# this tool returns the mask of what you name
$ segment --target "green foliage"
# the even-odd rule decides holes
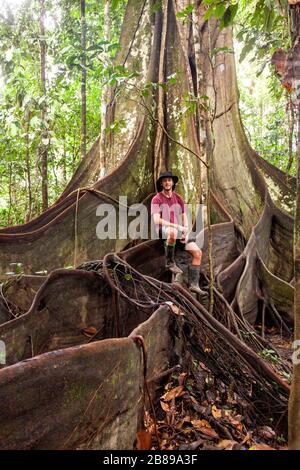
[[[186,19],[192,13],[194,9],[194,5],[190,4],[184,10],[177,12],[176,16],[181,19]]]
[[[220,20],[220,27],[223,28],[230,26],[233,24],[238,10],[239,4],[238,2],[232,2],[229,0],[220,1],[218,0],[203,0],[203,4],[209,6],[204,16],[204,19],[207,20],[211,18],[211,17],[215,17],[216,19]]]
[[[46,75],[47,85],[46,96],[41,93],[39,70],[40,64],[39,0],[24,0],[22,7],[14,10],[7,5],[0,17],[0,82],[1,86],[0,99],[0,226],[23,223],[28,212],[28,168],[30,172],[33,202],[32,216],[41,213],[41,174],[38,148],[41,142],[43,132],[47,130],[47,138],[43,138],[43,143],[48,149],[48,172],[50,205],[62,191],[78,165],[80,157],[80,88],[82,51],[81,46],[80,3],[69,0],[46,0],[46,30],[44,39],[46,43]],[[103,50],[106,46],[111,61],[119,48],[118,38],[127,0],[111,0],[111,41],[107,44],[103,39],[104,2],[96,0],[86,0],[87,41],[87,146],[91,146],[99,133],[100,125],[100,102],[102,85],[109,75],[107,64],[103,63]],[[41,119],[42,109],[45,117]]]
[[[234,29],[236,41],[235,48],[239,61],[237,65],[240,96],[240,108],[243,121],[248,137],[252,145],[261,156],[285,172],[287,166],[289,151],[289,135],[290,131],[288,122],[287,107],[288,99],[281,84],[270,65],[270,58],[277,48],[288,48],[290,44],[289,30],[287,25],[286,10],[286,2],[282,1],[277,9],[278,2],[260,0],[248,2],[242,0]],[[296,135],[293,135],[292,152],[294,160],[290,173],[295,174]],[[272,9],[272,20],[268,19],[268,12]],[[271,27],[268,21],[272,21]]]
[[[278,363],[279,359],[279,357],[275,350],[265,348],[258,354],[262,357],[274,363]]]
[[[242,120],[249,140],[252,146],[262,157],[285,172],[287,166],[289,150],[289,128],[287,116],[287,96],[283,93],[283,89],[277,79],[268,68],[257,78],[254,66],[250,71],[250,64],[246,59],[242,67],[238,66],[238,81],[240,96],[240,108]],[[293,137],[293,152],[294,162],[290,172],[295,175],[296,134]]]

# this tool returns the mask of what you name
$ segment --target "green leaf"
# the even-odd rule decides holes
[[[256,41],[256,37],[252,37],[245,45],[242,50],[240,55],[239,62],[241,63],[249,52],[252,50],[254,45]]]
[[[120,2],[120,0],[111,0],[110,6],[110,10],[113,11],[117,8]]]
[[[226,10],[221,21],[220,26],[222,28],[228,27],[229,26],[233,24],[233,22],[238,10],[238,3],[231,5],[226,9]]]
[[[269,10],[272,10],[274,6],[274,1],[272,0],[265,0],[265,4]]]
[[[168,84],[169,84],[173,85],[177,83],[177,76],[176,72],[172,74],[167,77]]]
[[[216,6],[212,5],[206,10],[204,17],[205,22],[206,21],[214,15],[215,7]]]
[[[12,122],[10,125],[10,133],[12,137],[15,137],[18,133],[18,126],[16,122]]]
[[[218,3],[220,3],[220,0],[203,0],[202,3],[202,4],[207,5],[212,5]],[[225,3],[224,1],[223,3]]]
[[[264,7],[264,0],[259,0],[256,5],[254,13],[251,20],[251,24],[252,26],[256,26],[260,24],[260,18],[262,11],[262,10]]]
[[[216,18],[219,19],[223,16],[226,9],[226,6],[224,4],[220,4],[216,6],[214,10],[214,13],[213,13]]]
[[[270,10],[267,6],[264,9],[264,18],[263,29],[268,32],[270,32],[272,29],[275,17],[275,13],[274,9]]]
[[[236,38],[239,42],[242,41],[243,41],[244,36],[245,32],[246,31],[242,30],[238,32],[235,37],[236,37]]]
[[[176,16],[179,18],[184,18],[188,16],[194,9],[194,6],[190,4],[191,5],[189,5],[183,10],[176,13]]]
[[[30,125],[33,127],[39,127],[41,126],[41,122],[42,122],[40,118],[36,116],[33,116],[30,121]]]

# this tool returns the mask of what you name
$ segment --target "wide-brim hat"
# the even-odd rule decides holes
[[[161,182],[163,178],[172,178],[174,183],[172,187],[172,190],[174,190],[176,185],[178,181],[178,177],[177,176],[172,174],[172,172],[168,171],[164,172],[162,172],[156,182],[156,188],[158,192],[160,192],[162,188]]]

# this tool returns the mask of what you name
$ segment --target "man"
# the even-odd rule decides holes
[[[192,262],[188,269],[188,283],[190,291],[205,296],[208,294],[199,288],[199,281],[202,252],[194,241],[189,240],[187,235],[188,225],[188,220],[185,208],[185,204],[181,196],[174,191],[179,178],[168,171],[160,174],[156,184],[157,194],[152,198],[151,205],[151,214],[158,233],[160,238],[165,239],[166,268],[176,274],[182,272],[175,262],[175,246],[185,250],[192,255]]]

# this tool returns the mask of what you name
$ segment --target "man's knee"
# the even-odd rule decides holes
[[[176,240],[178,231],[174,228],[169,228],[167,232],[168,235],[167,240],[173,242],[177,241]]]
[[[200,249],[196,249],[198,250],[195,250],[193,254],[194,258],[201,261],[202,257],[202,251]]]

